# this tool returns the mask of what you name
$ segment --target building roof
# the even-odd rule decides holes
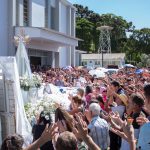
[[[104,53],[103,55],[104,59],[113,60],[115,60],[116,58],[116,60],[120,59],[124,59],[125,57],[125,53]],[[82,60],[97,60],[102,59],[102,54],[82,54],[81,57]]]
[[[69,6],[75,10],[76,11],[77,10],[76,7],[74,7],[72,3],[67,0],[61,0],[63,3]]]
[[[49,42],[56,42],[60,44],[63,44],[59,46],[63,46],[67,45],[74,46],[78,46],[78,40],[81,40],[75,37],[71,36],[65,34],[51,29],[36,27],[30,27],[16,26],[15,29],[15,35],[19,35],[20,31],[23,29],[25,32],[25,34],[30,35],[28,36],[32,39],[30,40],[35,39],[39,39]]]
[[[88,52],[82,50],[78,50],[76,49],[75,51],[82,54],[83,53],[84,54]]]
[[[106,26],[101,26],[96,29],[101,30],[107,30],[105,29],[109,30],[112,30],[113,28],[114,27]]]

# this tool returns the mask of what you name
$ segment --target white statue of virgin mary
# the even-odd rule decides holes
[[[21,76],[25,76],[25,75],[30,78],[32,78],[32,75],[29,61],[26,49],[25,48],[24,41],[23,37],[19,36],[21,37],[17,37],[18,41],[18,46],[16,54],[16,65],[15,69],[16,75],[15,74],[16,80],[15,84],[16,88],[15,87],[16,91],[17,98],[16,103],[16,132],[24,137],[24,147],[28,146],[32,140],[31,130],[31,126],[28,120],[27,119],[26,114],[24,108],[25,98],[23,97],[23,93],[21,92],[18,78]]]
[[[22,37],[19,37],[18,46],[16,54],[16,60],[18,68],[19,76],[25,76],[25,75],[29,77],[30,78],[32,78],[32,74],[29,61],[28,55],[23,41],[24,41]]]

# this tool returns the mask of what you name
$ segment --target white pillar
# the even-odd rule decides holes
[[[62,66],[58,63],[60,63],[59,58],[60,60],[59,56],[60,58],[59,54],[60,56],[59,52],[55,52],[55,67],[59,67]]]
[[[75,9],[72,8],[71,11],[71,36],[74,36],[75,38],[75,33],[76,35],[75,30],[76,19],[75,14]]]
[[[12,39],[14,38],[14,26],[16,26],[16,6],[15,8],[16,4],[16,1],[14,0],[10,1],[8,1],[7,10],[8,8],[7,12],[9,17],[6,18],[8,18],[7,23],[7,30],[8,34],[7,37],[8,35],[7,40],[7,46],[8,44],[7,49],[8,47],[7,51],[7,55],[10,56],[14,56],[15,54],[15,48],[14,43]]]
[[[13,13],[13,18],[12,22],[13,26],[16,26],[16,21],[17,17],[16,19],[16,13],[18,13],[16,9],[16,4],[17,6],[16,1],[17,0],[14,0],[12,1],[13,5],[13,10],[11,11],[13,11],[12,15]]]
[[[55,68],[55,52],[52,52],[52,68]]]
[[[71,36],[75,37],[76,36],[75,29],[75,23],[76,19],[75,14],[75,9],[72,8],[71,11]],[[75,46],[71,46],[71,62],[72,66],[75,66],[76,62],[75,48]]]
[[[75,66],[79,66],[80,54],[79,52],[75,52],[76,61]]]
[[[72,63],[71,62],[71,46],[67,47],[67,63],[69,67]]]
[[[71,46],[71,65],[74,66],[75,66],[75,46]]]

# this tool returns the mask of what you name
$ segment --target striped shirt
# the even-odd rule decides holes
[[[93,117],[91,122],[88,126],[88,127],[90,131],[89,135],[90,135],[94,142],[103,150],[107,149],[108,148],[110,143],[109,134],[109,126],[107,122],[103,119],[102,119],[98,116],[94,117]]]

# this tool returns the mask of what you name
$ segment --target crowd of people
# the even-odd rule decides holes
[[[150,77],[150,73],[148,69],[142,69],[142,72],[136,73],[137,68],[124,68],[113,74],[106,74],[105,78],[100,78],[90,75],[88,70],[83,68],[48,68],[36,69],[32,66],[32,71],[38,73],[43,79],[43,83],[50,83],[60,87],[78,87],[76,95],[69,95],[68,98],[71,102],[70,108],[66,110],[58,104],[55,113],[55,123],[52,122],[51,115],[47,112],[42,111],[38,117],[37,122],[33,127],[32,134],[33,132],[33,143],[24,150],[37,150],[35,149],[47,150],[109,150],[149,150],[150,148]],[[22,150],[24,141],[20,135],[15,134],[7,137],[3,142],[1,149],[4,150]]]

